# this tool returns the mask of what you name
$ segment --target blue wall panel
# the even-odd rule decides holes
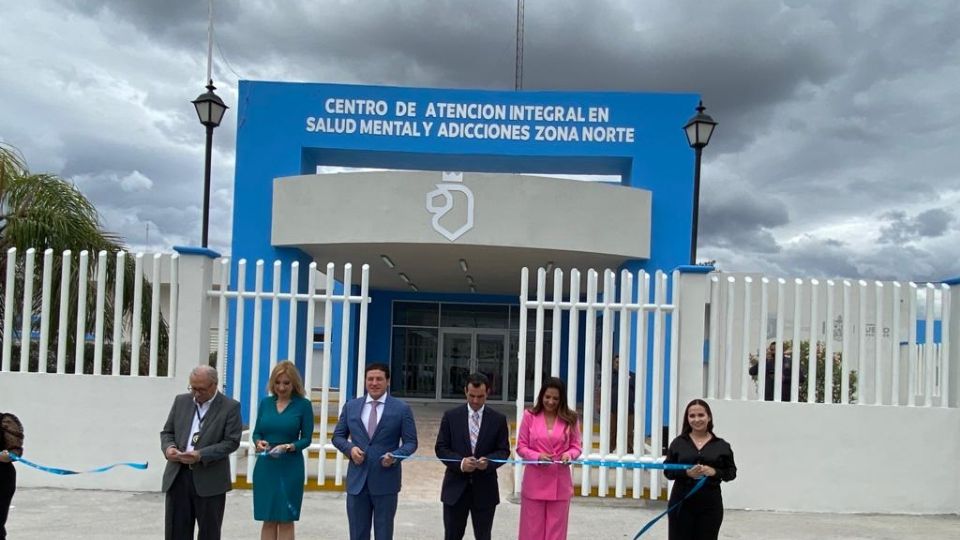
[[[271,242],[273,180],[278,177],[314,173],[319,165],[404,169],[621,175],[624,184],[653,191],[650,259],[630,264],[647,270],[670,269],[687,262],[691,229],[693,156],[681,129],[700,99],[694,94],[643,94],[635,93],[487,91],[241,81],[239,90],[232,257],[267,261],[264,283],[272,283],[272,260],[300,261],[303,270],[312,260],[300,250],[274,247]],[[429,299],[429,294],[377,292],[370,313],[371,339],[368,343],[368,361],[389,356],[389,332],[389,298]],[[252,316],[245,323],[244,373],[249,374],[252,340]],[[326,324],[334,343],[331,352],[336,358],[340,345],[339,316]],[[537,134],[572,133],[579,140],[537,140]],[[490,112],[506,111],[503,119],[468,118],[485,107]],[[583,141],[588,132],[614,135],[608,142]],[[357,104],[360,100],[371,100],[369,110],[344,111],[343,107]],[[490,135],[494,129],[510,137],[465,137],[463,130]],[[348,348],[354,360],[357,335],[354,327]],[[384,128],[404,128],[395,135],[383,135]],[[269,342],[260,343],[262,358],[269,354]],[[253,272],[248,272],[246,288],[253,288]],[[455,113],[428,115],[430,108]],[[284,338],[280,357],[289,357]],[[269,319],[264,317],[262,332],[269,329]],[[268,376],[265,367],[260,373],[261,382]],[[306,279],[300,279],[300,290],[305,290]],[[307,329],[298,327],[298,335],[304,336]],[[474,302],[474,294],[460,301]],[[280,328],[287,327],[284,312]],[[250,395],[247,382],[243,396]],[[409,114],[409,103],[417,112]]]

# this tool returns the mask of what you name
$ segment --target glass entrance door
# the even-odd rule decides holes
[[[487,376],[491,384],[489,399],[499,401],[504,399],[506,389],[505,385],[507,333],[485,330],[441,330],[441,356],[439,360],[440,383],[439,399],[460,399],[464,397],[464,389],[467,377],[470,373],[479,372]]]
[[[473,367],[474,349],[473,342],[474,336],[473,332],[457,331],[445,331],[441,333],[442,345],[440,372],[442,380],[440,387],[440,398],[447,399],[463,398],[465,382]]]
[[[506,339],[506,335],[502,333],[478,333],[476,335],[476,362],[474,370],[487,376],[491,384],[488,399],[497,400],[502,400],[504,395],[503,381]]]

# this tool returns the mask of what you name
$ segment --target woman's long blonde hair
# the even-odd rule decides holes
[[[278,363],[271,372],[266,389],[268,394],[275,395],[274,386],[277,378],[281,375],[287,375],[290,379],[292,383],[292,395],[303,397],[305,396],[304,386],[299,372],[294,363],[288,360],[285,360]]]

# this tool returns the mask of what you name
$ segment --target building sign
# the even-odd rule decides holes
[[[320,180],[335,204],[349,199],[367,201],[361,209],[354,209],[343,226],[330,227],[361,243],[384,243],[386,238],[404,238],[406,243],[446,243],[544,249],[546,225],[563,209],[549,235],[577,227],[572,238],[550,244],[552,249],[586,253],[614,253],[631,257],[632,269],[669,270],[688,261],[693,209],[692,154],[681,128],[695,112],[699,95],[675,93],[508,91],[240,81],[237,112],[237,147],[232,256],[309,263],[313,254],[343,243],[343,235],[312,251],[302,249],[302,234],[289,232],[303,225],[284,212],[273,212],[276,179],[311,174],[322,166],[431,172],[429,180],[409,186],[338,179]],[[562,188],[564,193],[580,193],[576,200],[552,201],[550,193],[558,191],[536,180],[499,183],[505,176],[473,182],[472,177],[440,176],[440,171],[541,176],[561,174],[619,177],[621,186],[595,185],[581,193],[576,186]],[[598,222],[589,218],[596,213],[626,215],[624,229],[592,229]],[[630,187],[656,195],[619,198],[614,212],[607,196],[614,187]],[[348,224],[371,216],[389,222],[387,230]],[[545,204],[539,217],[528,215],[532,197]],[[495,217],[508,212],[521,228],[507,231],[504,220]],[[300,196],[284,204],[310,204]],[[336,214],[352,205],[344,203],[331,210]],[[298,188],[292,185],[283,192],[291,196]],[[371,238],[369,230],[389,232]],[[580,242],[589,229],[590,243]],[[370,200],[357,196],[369,192]]]
[[[349,135],[353,134],[405,138],[481,140],[498,141],[604,143],[635,143],[635,127],[616,123],[609,106],[542,104],[511,104],[487,102],[473,102],[417,101],[329,97],[323,100],[319,113],[305,117],[305,130],[310,133]]]

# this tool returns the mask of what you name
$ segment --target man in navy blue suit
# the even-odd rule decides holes
[[[390,378],[389,367],[381,362],[367,365],[365,372],[366,395],[345,403],[332,438],[333,445],[350,459],[347,476],[347,511],[351,540],[370,540],[372,523],[376,540],[392,540],[398,496],[401,486],[401,464],[393,455],[410,456],[417,450],[417,433],[412,411],[406,403],[387,394]]]
[[[502,464],[490,460],[503,460],[510,456],[509,434],[506,416],[484,405],[491,386],[486,376],[480,373],[473,373],[467,377],[464,389],[467,403],[446,411],[442,419],[435,447],[436,456],[445,460],[446,469],[441,494],[445,535],[445,540],[462,540],[465,532],[468,514],[472,517],[474,536],[477,540],[490,540],[495,510],[500,501],[496,469]]]

